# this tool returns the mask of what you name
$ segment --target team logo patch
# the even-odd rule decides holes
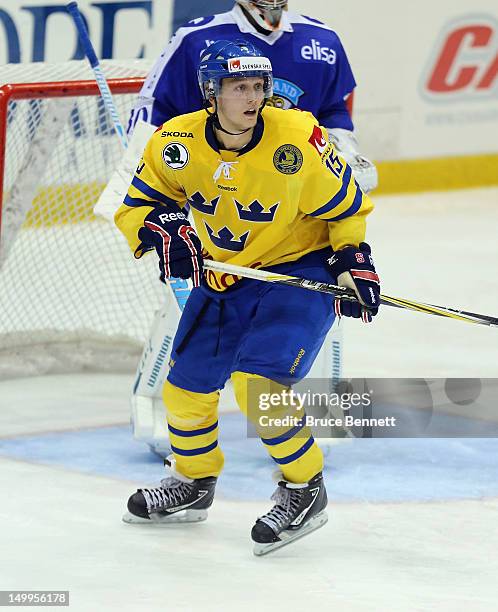
[[[286,144],[279,147],[276,151],[273,157],[273,162],[276,169],[283,174],[294,174],[299,171],[303,164],[303,156],[301,151],[295,146],[291,144]]]
[[[163,159],[167,166],[175,170],[183,169],[188,164],[190,156],[188,149],[182,143],[176,142],[172,142],[165,146],[162,152]]]
[[[305,92],[299,87],[297,85],[290,81],[278,78],[274,78],[273,87],[273,96],[267,101],[267,105],[277,107],[277,108],[288,109],[298,106],[300,99]]]

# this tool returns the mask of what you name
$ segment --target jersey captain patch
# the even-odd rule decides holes
[[[273,158],[273,162],[276,169],[283,174],[295,174],[300,170],[303,164],[303,156],[299,148],[291,144],[284,144],[276,150]]]

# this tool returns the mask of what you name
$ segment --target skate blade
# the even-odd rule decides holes
[[[159,515],[156,513],[151,514],[151,518],[147,519],[136,516],[128,512],[123,515],[122,520],[128,524],[145,524],[162,525],[184,523],[192,523],[204,521],[207,519],[207,510],[203,509],[187,509],[187,510],[176,513],[169,516]]]
[[[281,548],[309,534],[325,525],[329,519],[326,512],[322,511],[311,519],[302,529],[296,532],[288,531],[283,532],[278,536],[281,538],[279,541],[266,544],[256,543],[255,542],[253,551],[256,556],[262,556]]]

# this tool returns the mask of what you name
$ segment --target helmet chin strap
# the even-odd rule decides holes
[[[227,130],[221,125],[218,114],[219,113],[215,112],[210,115],[213,117],[213,121],[216,128],[217,129],[227,134],[236,136],[244,134],[252,129],[254,129],[250,127],[240,132],[231,132]]]
[[[222,132],[227,134],[236,136],[244,134],[253,129],[252,127],[242,130],[244,131],[234,133],[227,130],[221,125],[218,114],[218,105],[215,97],[214,102],[215,112],[210,112],[208,108],[206,110],[209,116],[212,117],[215,127]],[[258,113],[259,114],[263,108],[266,102],[266,99]]]

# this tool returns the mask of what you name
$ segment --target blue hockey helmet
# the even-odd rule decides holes
[[[222,80],[228,78],[262,77],[264,81],[263,89],[265,100],[273,96],[273,80],[271,63],[256,46],[247,41],[241,40],[233,41],[221,40],[213,43],[206,49],[202,51],[198,71],[198,82],[205,102],[209,102],[212,97],[216,98],[220,93]]]

